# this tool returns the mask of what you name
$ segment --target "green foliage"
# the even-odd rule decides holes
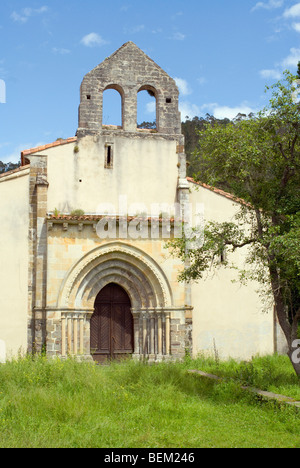
[[[248,386],[282,395],[288,396],[295,399],[296,401],[300,401],[300,390],[299,381],[287,356],[274,354],[269,356],[255,356],[249,361],[238,362],[232,359],[225,361],[218,362],[214,359],[205,357],[200,355],[189,364],[189,366],[194,365],[193,369],[197,369],[222,377],[226,380],[232,379],[242,385]]]
[[[213,122],[207,121],[198,133],[198,144],[194,154],[197,161],[199,171],[196,177],[202,182],[225,189],[239,199],[241,208],[232,223],[209,223],[205,226],[203,247],[199,249],[189,248],[190,239],[177,239],[169,245],[182,260],[190,265],[180,278],[184,280],[198,280],[211,266],[218,267],[220,254],[226,246],[229,253],[248,244],[248,270],[240,271],[240,278],[244,280],[248,278],[255,279],[264,285],[271,285],[279,321],[290,347],[297,334],[297,330],[300,319],[300,134],[300,103],[294,98],[297,87],[297,77],[286,71],[282,80],[265,90],[271,93],[268,107],[255,115],[241,116],[229,122]],[[295,367],[296,372],[300,375],[300,366]]]
[[[137,128],[142,129],[147,129],[156,130],[157,126],[156,128],[156,124],[155,120],[154,122],[145,122],[145,121],[137,125]]]
[[[71,212],[71,216],[78,217],[84,216],[85,212],[83,210],[79,209],[76,209]]]
[[[0,174],[3,173],[14,170],[20,167],[20,163],[14,163],[8,162],[10,163],[3,163],[1,160],[0,163]]]
[[[205,130],[207,125],[212,127],[217,124],[223,126],[227,125],[231,121],[226,118],[221,120],[207,114],[205,118],[201,117],[194,117],[192,120],[187,117],[186,121],[182,123],[182,132],[185,138],[185,150],[187,158],[187,170],[188,176],[192,177],[200,171],[201,167],[201,163],[203,163],[195,153],[196,150],[199,149],[198,142],[199,144],[199,139],[198,135],[201,131]]]

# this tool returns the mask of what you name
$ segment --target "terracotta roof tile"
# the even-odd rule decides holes
[[[39,152],[46,150],[50,148],[76,142],[77,141],[77,137],[70,137],[72,138],[64,139],[60,139],[52,143],[22,151],[21,154],[21,158],[22,166],[25,165],[25,160],[26,156]]]
[[[192,178],[191,177],[187,177],[188,182],[190,182],[196,185],[200,186],[226,198],[238,203],[242,204],[246,204],[245,200],[242,199],[237,197],[230,193],[212,186],[206,184],[201,182],[196,181]]]
[[[47,217],[48,220],[53,221],[85,221],[89,222],[94,221],[98,221],[104,218],[115,219],[119,220],[124,218],[117,215],[116,216],[112,215],[94,215],[90,214],[77,216],[69,214],[61,214],[57,215],[50,213],[49,213]],[[129,222],[133,220],[139,219],[143,220],[146,219],[142,217],[137,215],[138,216],[127,216],[127,221]],[[147,217],[147,221],[151,221],[152,219],[156,219],[160,222],[161,222],[165,219],[161,218],[159,218],[153,217],[153,218]],[[169,219],[171,223],[175,221],[174,217]]]
[[[2,173],[1,175],[0,173],[0,178],[3,178],[10,175],[16,174],[22,171],[30,168],[30,166],[29,165],[26,165],[22,166],[16,169]]]

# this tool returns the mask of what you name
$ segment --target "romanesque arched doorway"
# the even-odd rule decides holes
[[[131,311],[131,302],[129,297],[125,290],[120,286],[114,283],[110,283],[102,289],[95,299],[95,311],[91,318],[90,327],[90,343],[92,355],[95,361],[101,362],[105,362],[106,360],[123,358],[133,354],[134,350],[133,321],[133,317]]]

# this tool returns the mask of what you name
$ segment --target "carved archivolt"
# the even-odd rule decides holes
[[[74,265],[68,273],[60,291],[57,304],[58,308],[68,308],[93,307],[95,298],[98,292],[107,284],[114,282],[121,285],[127,292],[131,298],[132,306],[136,308],[161,307],[168,307],[172,306],[172,296],[170,287],[165,274],[156,262],[147,254],[137,248],[121,242],[114,242],[97,248],[86,255]]]

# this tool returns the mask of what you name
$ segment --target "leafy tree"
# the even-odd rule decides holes
[[[145,121],[137,125],[137,128],[144,129],[156,129],[156,124],[155,120],[154,122],[145,122]]]
[[[288,354],[298,376],[300,376],[300,363],[295,362],[295,343],[300,317],[300,105],[295,99],[296,77],[286,70],[281,81],[266,90],[272,92],[268,107],[254,116],[235,120],[224,125],[218,122],[213,125],[207,123],[204,130],[199,131],[199,143],[195,155],[199,159],[200,169],[198,176],[202,182],[225,188],[243,201],[235,222],[207,223],[204,230],[204,245],[200,248],[187,248],[191,239],[175,239],[171,244],[174,253],[190,263],[179,279],[188,281],[199,280],[203,275],[204,271],[213,265],[217,267],[221,253],[227,249],[227,265],[230,266],[230,252],[248,245],[248,254],[249,271],[240,271],[241,280],[255,279],[264,285],[269,286],[275,303],[278,320],[286,338],[289,350]]]
[[[16,169],[20,166],[20,163],[14,163],[8,162],[10,163],[3,163],[1,160],[0,163],[0,174],[3,173]]]
[[[199,172],[200,166],[199,156],[197,153],[195,156],[195,151],[198,147],[199,140],[198,133],[206,128],[207,123],[212,126],[218,123],[222,125],[225,125],[231,121],[227,118],[222,120],[217,119],[209,114],[206,114],[206,118],[200,117],[194,117],[192,120],[186,117],[186,121],[182,123],[182,132],[185,138],[185,150],[187,158],[187,172],[188,176],[192,177],[195,173]]]

